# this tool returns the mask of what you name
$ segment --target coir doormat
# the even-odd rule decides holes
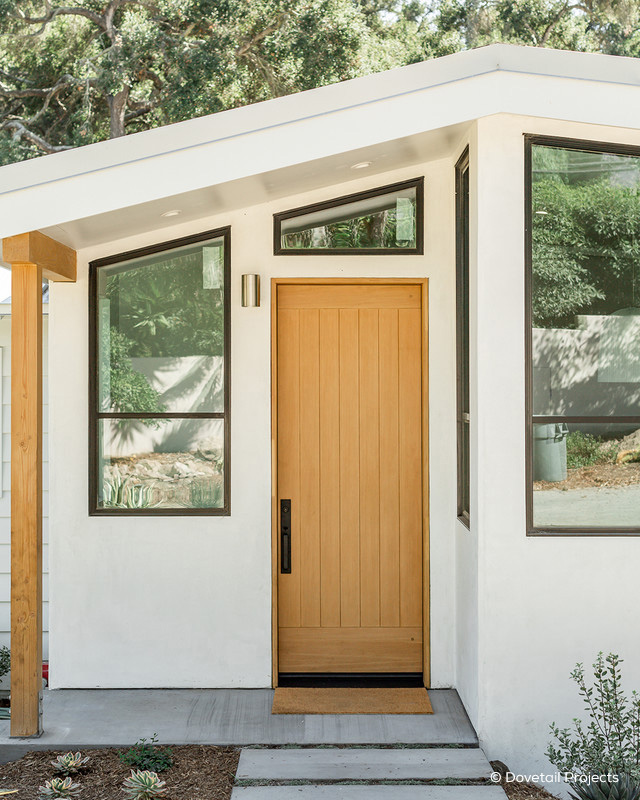
[[[423,688],[341,688],[279,687],[275,691],[271,714],[432,714],[433,710],[427,691]]]

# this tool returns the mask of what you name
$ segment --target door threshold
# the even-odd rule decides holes
[[[278,683],[279,687],[356,688],[403,688],[424,687],[423,673],[280,673]]]

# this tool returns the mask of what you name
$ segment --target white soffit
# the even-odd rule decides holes
[[[439,157],[444,141],[452,146],[465,122],[495,113],[510,113],[640,129],[640,59],[501,45],[494,45],[405,67],[16,164],[0,168],[0,237],[35,229],[49,230],[59,226],[68,243],[78,248],[133,233],[167,226],[153,219],[170,205],[184,209],[179,222],[350,179],[344,172],[346,161],[374,160],[373,173],[405,166],[418,153],[423,161]]]
[[[370,176],[374,184],[377,175],[410,166],[422,161],[433,160],[447,156],[462,139],[466,126],[460,125],[308,162],[216,185],[115,210],[42,229],[45,234],[76,249],[102,244],[132,235],[155,231],[163,231],[167,239],[171,238],[171,228],[192,221],[326,187],[337,187],[332,197],[350,193],[348,186],[343,189],[340,184]],[[365,170],[352,170],[352,164],[371,161],[371,166]],[[167,218],[160,216],[170,209],[181,209],[178,216]]]

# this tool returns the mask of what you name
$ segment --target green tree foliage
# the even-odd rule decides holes
[[[640,199],[636,186],[616,185],[603,180],[576,186],[551,177],[533,183],[533,316],[536,327],[575,327],[575,314],[609,314],[626,307],[640,305]]]
[[[504,42],[524,45],[632,56],[640,56],[640,7],[636,0],[440,0],[437,13],[439,30],[453,39],[458,38],[461,49],[472,48],[496,42]]]
[[[420,23],[415,13],[404,16],[392,10],[386,20],[353,0],[83,0],[68,6],[54,4],[47,0],[0,0],[0,123],[3,163],[77,146],[359,76],[419,59],[418,34]]]
[[[0,165],[207,114],[495,42],[640,56],[640,3],[636,0],[78,0],[68,5],[45,0],[0,0]]]

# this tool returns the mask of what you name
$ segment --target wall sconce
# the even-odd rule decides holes
[[[260,307],[260,276],[257,274],[242,274],[242,307]]]

